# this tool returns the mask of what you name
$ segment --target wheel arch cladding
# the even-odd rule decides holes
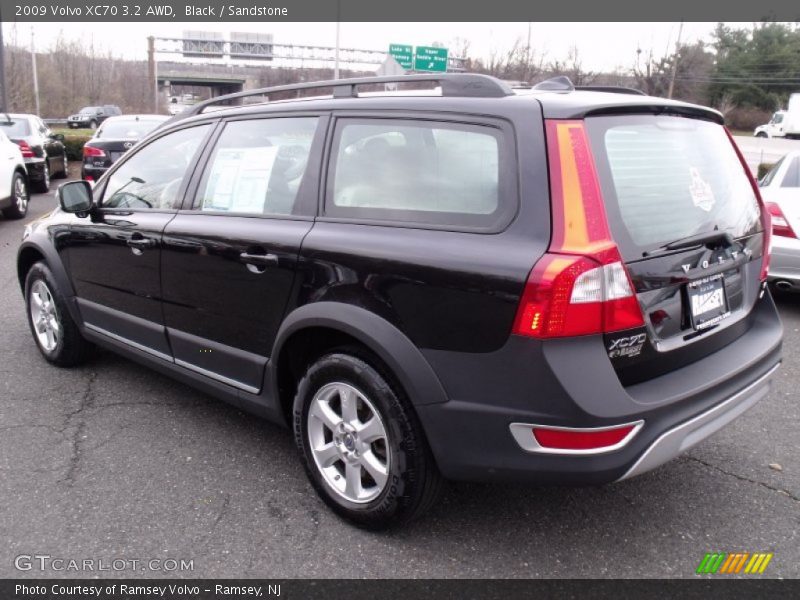
[[[293,339],[315,329],[326,331],[331,344],[325,347],[341,346],[353,340],[361,344],[381,360],[402,387],[414,405],[432,404],[448,401],[444,389],[432,368],[422,354],[402,332],[387,321],[372,312],[356,306],[334,302],[319,302],[298,307],[286,317],[277,335],[270,363],[273,373],[273,391],[276,398],[284,399],[279,388],[281,372],[285,372],[291,358],[288,354]]]
[[[17,253],[17,272],[21,290],[25,294],[25,282],[27,274],[32,266],[39,261],[44,261],[47,265],[56,281],[60,292],[65,298],[70,298],[75,295],[73,287],[62,262],[55,248],[50,248],[47,244],[41,245],[25,241]],[[72,302],[67,302],[72,312]]]

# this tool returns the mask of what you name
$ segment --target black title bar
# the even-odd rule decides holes
[[[436,599],[471,600],[507,600],[519,598],[535,598],[539,600],[581,598],[596,600],[620,600],[630,598],[654,600],[679,597],[683,600],[723,598],[727,600],[797,597],[800,590],[800,580],[741,579],[697,577],[683,580],[436,580],[332,580],[241,579],[233,580],[188,579],[159,580],[155,579],[57,579],[0,579],[0,598],[7,600],[269,600],[412,600]]]
[[[5,22],[154,22],[158,21],[235,22],[255,21],[276,22],[447,22],[520,21],[543,22],[568,21],[628,22],[649,21],[800,21],[800,4],[795,0],[759,0],[755,2],[718,2],[690,0],[671,0],[667,2],[644,2],[640,0],[568,0],[557,2],[534,2],[519,0],[146,0],[0,0],[0,18]]]

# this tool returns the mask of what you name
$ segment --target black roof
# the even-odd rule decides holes
[[[723,124],[723,117],[718,111],[698,105],[640,94],[627,88],[604,87],[600,90],[574,88],[513,90],[503,81],[484,75],[460,73],[348,79],[271,87],[218,97],[195,105],[166,122],[162,127],[189,119],[193,121],[210,118],[279,112],[344,110],[357,108],[361,110],[413,110],[468,113],[486,115],[500,115],[537,101],[545,118],[560,119],[578,119],[597,114],[622,114],[629,113],[674,114],[706,119]],[[358,94],[358,86],[400,82],[436,82],[439,86],[442,95],[427,94],[423,91]],[[240,102],[246,98],[324,89],[333,90],[326,96],[304,97],[250,104],[230,106],[225,103]]]

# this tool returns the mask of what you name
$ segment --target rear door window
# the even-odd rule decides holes
[[[375,119],[348,119],[337,120],[329,169],[325,216],[359,220],[387,221],[458,228],[493,228],[506,218],[513,204],[508,172],[512,169],[506,131],[499,127],[423,120]]]
[[[194,208],[206,212],[220,212],[236,214],[275,215],[289,215],[295,213],[295,203],[304,177],[317,127],[318,117],[278,117],[265,119],[229,122],[220,136],[206,170]]]
[[[723,127],[709,121],[673,116],[610,116],[589,118],[586,122],[598,168],[611,227],[627,261],[641,258],[647,252],[663,245],[695,234],[716,231],[727,231],[737,238],[760,231],[760,210],[748,177]]]

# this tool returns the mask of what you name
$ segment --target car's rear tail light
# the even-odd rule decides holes
[[[763,245],[762,266],[760,276],[760,280],[763,282],[767,280],[768,270],[770,259],[772,230],[770,213],[764,202],[759,190],[758,185],[749,168],[730,131],[726,128],[725,130],[731,143],[748,178],[757,201],[761,209],[761,215],[763,234]]]
[[[643,317],[632,284],[617,247],[611,237],[600,187],[583,121],[548,121],[546,125],[549,160],[553,223],[552,239],[548,251],[533,268],[524,289],[513,330],[515,334],[542,338],[594,334],[644,326]]]
[[[25,140],[21,140],[16,142],[16,143],[20,148],[23,158],[31,158],[35,157],[35,154],[30,146]]]
[[[85,181],[93,182],[94,180],[93,176],[89,175],[87,175],[83,177]]]
[[[772,234],[776,236],[788,237],[793,238],[798,238],[779,206],[773,202],[766,202],[766,208],[771,218],[772,228]]]
[[[597,428],[578,428],[518,423],[511,424],[510,429],[513,436],[519,445],[524,449],[530,452],[549,454],[573,454],[577,455],[598,454],[617,450],[627,445],[637,434],[644,425],[644,420],[636,422]]]
[[[84,145],[83,150],[83,154],[84,158],[105,157],[106,155],[105,151],[99,148],[87,145]]]

